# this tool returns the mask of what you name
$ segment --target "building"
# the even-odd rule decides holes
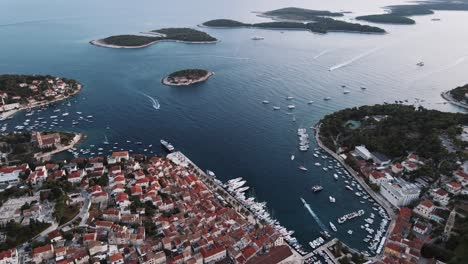
[[[419,205],[415,207],[413,211],[417,214],[425,218],[429,219],[432,212],[434,211],[435,207],[432,201],[428,200],[424,200],[426,201],[422,201]]]
[[[369,180],[370,182],[379,186],[384,182],[388,182],[392,180],[394,178],[385,173],[378,171],[373,170],[369,175]]]
[[[32,133],[33,138],[36,142],[38,144],[39,148],[49,148],[58,146],[61,142],[60,134],[58,133],[45,134],[40,132],[34,131]]]
[[[0,184],[9,184],[7,185],[13,184],[17,184],[19,181],[19,176],[25,172],[30,167],[26,164],[19,166],[13,166],[0,168]]]
[[[34,263],[41,263],[53,257],[54,255],[54,248],[52,244],[49,244],[47,245],[35,248],[34,247],[32,255]]]
[[[449,202],[450,201],[448,192],[440,188],[436,189],[431,191],[431,196],[432,196],[434,201],[439,203],[444,206],[448,204]]]
[[[375,163],[381,166],[386,166],[390,164],[391,163],[391,159],[386,156],[385,154],[377,152],[371,152],[372,159],[374,162]]]
[[[462,188],[462,185],[457,182],[453,181],[446,184],[446,190],[450,193],[454,194],[458,194]]]
[[[14,249],[11,249],[0,252],[0,264],[18,264],[19,262],[17,249],[16,248],[12,248]]]
[[[217,262],[226,258],[226,249],[223,247],[217,247],[210,249],[202,248],[200,251],[204,259],[204,263],[213,263]]]
[[[129,157],[129,152],[127,151],[122,151],[118,152],[113,152],[112,154],[112,158],[113,158],[118,162],[119,162],[123,159],[124,160],[129,160],[130,156]]]
[[[356,146],[355,149],[355,154],[359,156],[365,160],[369,160],[373,157],[369,150],[364,146]]]
[[[380,193],[393,205],[397,207],[407,206],[408,205],[419,198],[421,190],[417,185],[407,182],[402,179],[397,178],[391,183],[387,182],[383,182],[380,187]]]

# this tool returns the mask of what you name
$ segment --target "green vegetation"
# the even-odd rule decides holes
[[[432,158],[437,164],[448,157],[448,153],[441,143],[439,136],[451,129],[468,124],[468,115],[457,113],[458,114],[441,112],[434,110],[428,110],[421,107],[417,109],[411,106],[397,105],[376,105],[374,106],[364,106],[357,108],[345,109],[324,117],[322,120],[321,134],[320,136],[323,143],[331,149],[336,149],[340,146],[347,146],[351,149],[358,145],[364,145],[372,151],[377,151],[394,158],[404,156],[409,152],[413,151],[425,158]],[[349,120],[361,120],[362,126],[358,129],[351,129],[343,125]],[[378,116],[388,115],[378,123],[372,116]]]
[[[301,8],[291,7],[286,7],[288,8],[283,8],[266,12],[261,15],[272,17],[283,19],[294,20],[300,20],[304,21],[315,20],[319,16],[340,17],[344,15],[342,13],[326,11],[318,10],[313,10]]]
[[[8,74],[0,75],[0,93],[6,93],[8,96],[4,99],[6,103],[27,103],[27,98],[34,97],[35,99],[40,101],[40,98],[38,98],[42,92],[52,88],[53,84],[49,83],[48,80],[55,80],[56,77],[48,75],[22,75]],[[76,80],[61,78],[62,81],[69,85],[70,89],[73,90],[77,89],[79,84]],[[33,84],[38,87],[36,92],[28,86]],[[12,97],[19,96],[22,98],[17,100]],[[28,84],[26,85],[19,85],[21,84]]]
[[[35,219],[30,219],[29,225],[23,226],[20,224],[13,221],[8,222],[2,229],[3,232],[6,232],[6,241],[0,245],[0,250],[6,250],[15,247],[24,243],[40,233],[51,225],[48,223],[44,223],[33,220]]]
[[[200,78],[206,76],[209,72],[205,70],[201,69],[183,69],[185,70],[180,70],[170,74],[168,77],[169,78],[178,78],[182,77],[190,79],[195,79]]]
[[[251,24],[248,24],[233,20],[227,19],[214,19],[216,20],[211,20],[203,23],[202,25],[210,27],[242,27],[251,26]]]
[[[381,28],[353,23],[337,20],[331,18],[319,17],[314,17],[314,22],[307,23],[286,21],[278,21],[249,24],[231,20],[226,20],[230,22],[214,20],[203,23],[206,26],[215,25],[218,27],[226,27],[230,28],[237,27],[251,27],[255,28],[278,29],[308,30],[317,33],[326,33],[330,31],[345,31],[349,32],[372,33],[383,33],[386,31]]]
[[[109,45],[135,47],[148,45],[154,42],[166,40],[173,41],[200,42],[213,42],[217,41],[217,39],[204,32],[188,28],[166,28],[157,30],[150,31],[154,33],[163,34],[159,36],[123,35],[112,36],[99,40],[103,43]]]
[[[468,93],[468,83],[467,85],[461,86],[454,89],[449,92],[453,99],[462,103],[468,103],[468,97],[467,97],[464,95]]]
[[[373,15],[359,16],[355,18],[358,20],[362,20],[370,22],[379,23],[398,24],[402,24],[406,25],[411,24],[415,24],[415,21],[409,18],[402,16],[391,14],[381,14],[379,15]]]

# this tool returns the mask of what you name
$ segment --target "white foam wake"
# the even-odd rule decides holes
[[[313,59],[316,59],[324,55],[329,52],[329,50],[325,50],[321,52],[320,53],[313,57]]]
[[[144,93],[140,93],[149,99],[152,104],[152,107],[157,110],[160,109],[160,104],[158,100]]]
[[[374,48],[355,57],[349,60],[339,64],[333,66],[329,68],[329,71],[331,71],[339,69],[349,65],[360,59],[361,59],[377,51],[380,48]]]

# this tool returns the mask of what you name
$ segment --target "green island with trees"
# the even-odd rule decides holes
[[[336,17],[342,17],[344,13],[326,11],[324,10],[313,10],[301,8],[293,7],[288,7],[265,12],[260,15],[264,16],[279,19],[290,20],[294,20],[311,21],[315,20],[315,18],[319,16]]]
[[[390,24],[399,24],[406,25],[415,24],[414,20],[403,16],[391,14],[379,14],[377,15],[370,15],[360,16],[356,17],[357,20],[361,20],[369,22],[377,23]]]
[[[294,22],[292,21],[275,21],[250,24],[228,19],[218,19],[205,22],[201,25],[209,27],[228,28],[248,27],[251,28],[276,29],[293,30],[304,30],[316,33],[326,33],[332,31],[357,32],[360,33],[385,33],[385,30],[377,27],[352,23],[325,17],[315,17],[313,22],[306,23],[298,21]]]
[[[145,33],[147,35],[120,35],[112,36],[102,39],[90,41],[90,43],[97,46],[116,48],[140,48],[145,47],[160,41],[171,41],[193,43],[214,43],[218,41],[217,39],[204,32],[189,28],[162,28],[164,29],[153,30]]]
[[[174,72],[163,78],[162,83],[169,86],[186,86],[205,81],[210,78],[213,74],[213,73],[203,69],[183,69],[185,70],[181,70]]]
[[[429,15],[434,14],[434,11],[468,11],[468,0],[455,1],[443,0],[438,1],[424,1],[418,2],[414,4],[404,5],[396,5],[385,7],[390,12],[387,14],[381,14],[371,15],[356,17],[356,19],[370,22],[379,23],[387,23],[407,25],[413,24],[416,22],[408,17],[410,16],[425,15]]]

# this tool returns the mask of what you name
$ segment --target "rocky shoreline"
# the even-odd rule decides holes
[[[441,97],[450,103],[456,106],[463,107],[461,108],[468,109],[468,104],[463,103],[455,100],[450,94],[450,89],[449,91],[445,91],[441,93]]]
[[[105,43],[102,39],[97,39],[99,40],[92,40],[88,43],[95,46],[107,48],[122,49],[133,49],[144,48],[150,46],[159,42],[172,42],[190,44],[214,44],[220,42],[220,40],[212,41],[198,41],[200,42],[195,41],[191,41],[171,40],[157,40],[143,45],[135,46],[122,46],[109,44]]]
[[[171,82],[168,80],[169,76],[164,77],[162,80],[162,84],[166,85],[167,86],[189,86],[198,83],[207,81],[210,77],[214,75],[214,72],[209,72],[204,76],[202,77],[192,81],[192,80],[189,82],[179,83],[175,83]]]

